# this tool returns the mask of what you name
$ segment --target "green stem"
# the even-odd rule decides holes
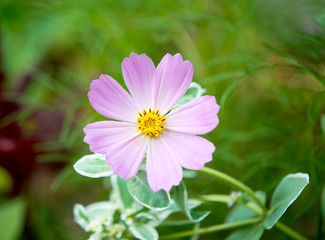
[[[229,201],[230,197],[229,195],[219,194],[211,194],[209,195],[201,195],[195,198],[192,198],[190,199],[202,202],[210,202],[210,201],[214,202],[227,203]]]
[[[203,167],[200,171],[211,175],[220,179],[231,184],[232,185],[247,193],[255,200],[262,210],[264,214],[265,216],[267,212],[267,210],[266,208],[263,204],[256,196],[253,190],[241,182],[228,175],[217,170],[206,167]]]
[[[228,203],[230,199],[230,195],[216,194],[211,194],[209,195],[201,195],[196,198],[192,198],[190,199],[202,202],[218,202],[228,204]],[[263,216],[263,210],[255,203],[254,203],[250,201],[246,203],[240,203],[242,204],[249,208],[259,215]]]
[[[290,236],[294,239],[299,240],[307,240],[307,239],[296,232],[284,224],[279,221],[275,224],[275,228],[276,227],[280,230],[285,233],[289,236]]]
[[[216,225],[204,228],[190,230],[176,233],[163,236],[160,237],[160,239],[172,239],[199,234],[203,234],[220,231],[244,226],[253,224],[258,222],[262,220],[261,219],[259,216],[258,218],[254,218],[246,220],[234,222],[232,223],[228,223]]]

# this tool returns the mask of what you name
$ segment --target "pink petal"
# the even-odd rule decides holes
[[[91,90],[88,94],[89,100],[94,109],[99,113],[104,116],[108,118],[129,122],[136,122],[138,115],[138,109],[135,104],[134,100],[131,97],[120,85],[120,84],[111,77],[107,75],[102,74],[99,79],[92,82],[90,86]]]
[[[151,138],[148,145],[148,149],[146,165],[148,182],[151,189],[155,192],[163,188],[166,191],[170,191],[173,185],[179,185],[182,178],[182,168],[174,151],[171,147],[166,136],[162,134],[157,138]]]
[[[148,140],[145,135],[141,134],[140,136],[126,138],[124,142],[119,142],[115,144],[109,148],[106,154],[106,162],[111,168],[114,174],[118,175],[124,179],[128,179],[134,177],[138,171],[141,164],[144,158],[145,153],[147,148],[147,144]]]
[[[141,133],[136,129],[137,125],[135,124],[122,122],[112,121],[102,121],[89,124],[84,128],[85,135],[84,141],[90,145],[90,151],[97,153],[105,154],[111,146],[117,143],[124,143],[128,138],[140,135]]]
[[[145,54],[138,55],[132,52],[129,58],[125,58],[122,64],[122,71],[125,82],[134,100],[137,104],[140,109],[137,110],[141,112],[144,109],[148,110],[150,106],[153,109],[154,100],[155,98],[153,88],[154,79],[155,71],[155,66],[151,59]]]
[[[161,61],[157,67],[155,89],[157,96],[156,104],[155,105],[156,109],[160,109],[161,114],[166,114],[179,100],[183,96],[187,90],[192,80],[193,74],[193,67],[190,61],[183,61],[182,56],[179,54],[174,55],[166,54]]]
[[[170,112],[167,116],[167,120],[165,122],[166,128],[170,130],[191,134],[205,134],[211,131],[218,125],[219,121],[217,114],[220,108],[216,101],[215,97],[206,95],[195,99]]]
[[[205,163],[209,162],[213,159],[212,155],[215,150],[214,144],[203,138],[198,136],[187,134],[176,132],[166,130],[164,133],[166,135],[169,146],[172,146],[174,152],[178,160],[183,167],[188,169],[195,170],[201,169]]]

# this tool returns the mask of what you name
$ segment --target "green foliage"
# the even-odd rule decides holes
[[[171,192],[173,200],[174,200],[177,205],[181,210],[190,220],[191,221],[195,222],[199,222],[206,218],[210,213],[210,211],[198,212],[196,212],[190,211],[190,209],[188,201],[188,196],[185,184],[183,183],[185,182],[181,182],[179,186],[173,187]]]
[[[270,209],[268,215],[264,221],[264,225],[266,229],[270,229],[277,222],[287,209],[296,199],[309,182],[309,178],[308,174],[299,173],[295,174],[290,174],[283,178],[275,190],[272,196],[270,205]]]
[[[192,82],[189,87],[189,88],[185,94],[174,107],[175,108],[180,106],[194,99],[203,95],[206,91],[206,89],[203,89],[198,83],[194,82]]]
[[[144,224],[135,224],[134,226],[133,224],[131,228],[130,226],[130,230],[134,236],[138,239],[143,240],[158,240],[158,234],[156,230],[154,228]]]
[[[70,212],[73,202],[87,203],[101,201],[105,198],[110,187],[105,178],[95,179],[82,178],[76,174],[67,174],[77,157],[89,154],[89,147],[83,142],[84,134],[82,129],[88,123],[105,119],[92,109],[87,98],[90,82],[102,73],[109,74],[122,84],[121,61],[132,52],[145,53],[157,64],[165,53],[181,53],[184,59],[190,60],[194,67],[194,81],[198,83],[223,106],[219,114],[221,123],[216,130],[204,136],[215,144],[216,148],[213,159],[208,166],[226,172],[255,189],[262,189],[269,197],[281,178],[289,172],[307,172],[312,180],[310,188],[290,208],[283,217],[290,226],[309,239],[322,239],[325,234],[325,229],[317,231],[322,221],[318,202],[324,185],[325,164],[324,117],[325,102],[324,93],[324,38],[324,0],[275,1],[271,0],[219,1],[204,0],[200,1],[136,1],[128,0],[116,1],[94,0],[66,1],[20,0],[4,0],[0,2],[1,60],[1,100],[18,103],[22,108],[9,116],[0,119],[0,128],[16,122],[22,129],[24,138],[35,137],[38,165],[32,179],[24,180],[24,191],[29,209],[23,238],[36,240],[85,239],[82,230],[75,229]],[[184,179],[192,197],[214,193],[228,193],[230,189],[198,173],[196,179]],[[213,211],[199,226],[204,227],[223,222],[227,209],[219,203],[205,204],[200,208]],[[225,239],[231,232],[225,232],[201,236],[205,239]],[[282,233],[273,228],[262,239],[281,239]],[[170,233],[171,229],[162,227],[160,233]],[[7,182],[8,176],[1,176],[0,182]],[[3,194],[4,201],[10,198]],[[51,185],[56,191],[51,193]]]
[[[135,177],[132,178],[127,180],[127,186],[130,194],[141,204],[151,209],[158,210],[162,210],[168,208],[170,205],[170,197],[169,193],[163,190],[160,190],[156,192],[153,192],[149,185],[147,181],[147,176],[145,171],[140,170]]]
[[[256,224],[241,230],[238,230],[233,233],[226,238],[226,240],[260,240],[264,232],[264,228],[262,224]]]
[[[242,194],[236,201],[236,203],[227,215],[225,221],[226,223],[230,223],[248,219],[256,217],[260,215],[262,213],[258,211],[258,206],[255,200],[251,199],[250,197],[245,194]],[[263,204],[265,204],[266,198],[265,194],[261,192],[256,192],[256,195]]]
[[[124,209],[132,208],[134,201],[133,197],[130,194],[128,190],[126,181],[122,179],[118,176],[117,175],[113,175],[111,178],[111,183],[114,190],[115,188],[115,192],[117,195],[119,200],[118,202],[122,203],[122,204],[121,208]]]
[[[111,176],[113,174],[111,168],[106,164],[104,155],[97,154],[93,154],[91,155],[87,155],[83,157],[76,162],[73,167],[74,167],[75,171],[81,175],[92,178],[105,177]]]
[[[73,212],[75,222],[81,226],[86,232],[90,232],[91,234],[89,239],[97,240],[105,239],[128,238],[131,236],[141,240],[151,240],[158,239],[158,233],[155,228],[159,225],[171,214],[180,210],[173,202],[169,208],[161,209],[153,208],[156,206],[149,206],[149,208],[145,208],[143,203],[140,204],[136,201],[132,197],[127,189],[127,182],[114,174],[110,179],[112,189],[109,201],[95,202],[85,207],[80,204],[75,204]],[[192,200],[189,204],[189,208],[191,209],[199,205],[198,203],[193,203]],[[152,192],[152,197],[154,198],[157,196]]]
[[[237,199],[235,205],[229,212],[226,217],[225,222],[228,223],[232,223],[260,216],[262,214],[258,210],[257,205],[255,200],[251,199],[249,196],[245,196],[245,194],[241,194]],[[257,240],[261,238],[264,232],[264,228],[263,224],[254,224],[254,225],[235,231],[228,236],[226,240],[238,240],[243,239],[248,240],[252,239],[253,240]],[[262,192],[256,192],[255,194],[264,205],[266,201],[266,195]]]

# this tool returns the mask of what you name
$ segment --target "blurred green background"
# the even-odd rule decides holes
[[[310,184],[280,220],[310,239],[325,239],[324,201],[320,198],[325,181],[325,2],[321,0],[224,0],[216,1],[208,0],[192,1],[188,0],[166,1],[122,0],[118,1],[88,0],[55,1],[51,0],[2,0],[0,4],[0,61],[0,194],[0,239],[70,240],[86,239],[88,235],[73,222],[72,208],[74,203],[87,204],[108,199],[109,187],[106,181],[101,179],[88,179],[77,174],[72,167],[75,161],[89,152],[88,144],[83,143],[84,134],[82,129],[86,124],[103,118],[92,109],[87,98],[90,82],[102,73],[109,74],[124,85],[121,70],[121,63],[131,52],[144,53],[151,57],[156,65],[167,52],[174,54],[179,52],[195,66],[194,80],[206,88],[209,95],[215,95],[220,106],[220,125],[206,137],[216,145],[214,159],[208,166],[225,172],[249,185],[255,190],[265,191],[269,197],[275,187],[284,176],[290,173],[303,172],[310,174]],[[230,193],[232,188],[200,173],[196,179],[186,179],[190,196],[212,193]],[[201,209],[208,209],[214,211],[200,226],[207,226],[222,223],[228,210],[226,206],[214,203],[202,205]],[[273,229],[266,232],[262,239],[289,239],[277,230]],[[225,232],[203,235],[199,239],[224,239],[230,232]],[[158,228],[160,234],[182,230],[177,228]]]

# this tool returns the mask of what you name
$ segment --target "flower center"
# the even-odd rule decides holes
[[[166,119],[167,118],[159,113],[159,108],[157,111],[149,109],[148,113],[144,108],[142,113],[139,112],[140,117],[137,118],[137,122],[139,126],[136,128],[140,131],[144,133],[147,137],[148,138],[152,136],[158,137],[162,131],[162,130],[167,127],[163,124]]]

